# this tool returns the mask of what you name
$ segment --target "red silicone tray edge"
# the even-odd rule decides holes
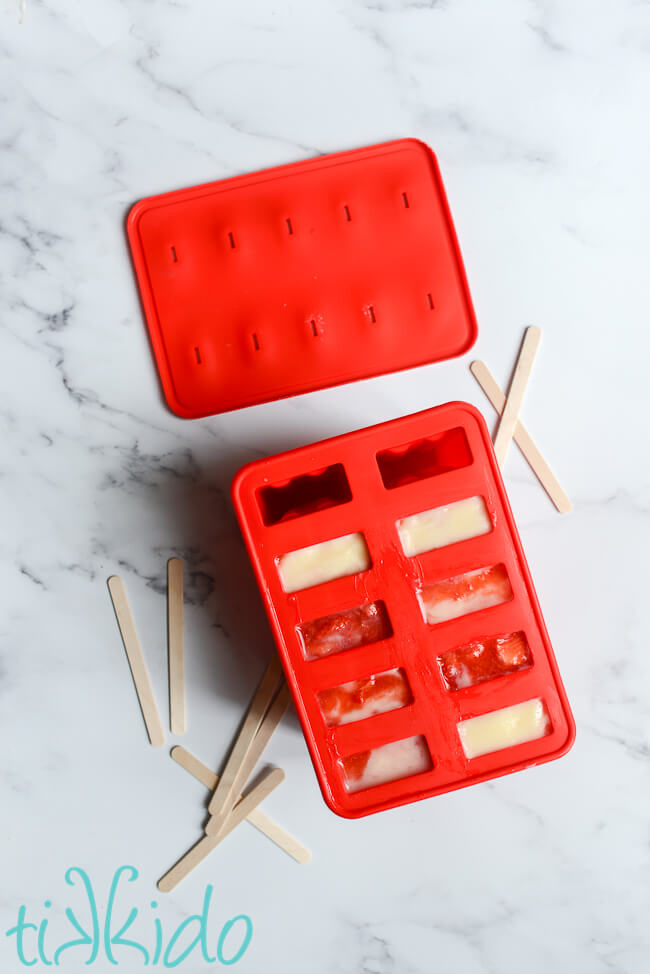
[[[178,201],[195,197],[199,191],[212,192],[217,187],[222,191],[256,182],[263,178],[271,179],[289,172],[296,174],[310,169],[319,158],[340,162],[352,159],[361,152],[390,151],[400,146],[413,144],[428,154],[434,174],[469,320],[469,331],[467,339],[456,351],[439,360],[452,360],[466,354],[475,343],[478,333],[478,326],[459,242],[436,155],[429,145],[417,138],[404,138],[368,146],[329,154],[324,156],[268,168],[182,189],[169,191],[140,199],[131,208],[126,219],[126,229],[142,307],[165,401],[172,412],[183,419],[202,418],[215,414],[215,410],[201,410],[187,406],[177,394],[160,324],[153,287],[139,232],[139,221],[151,208],[172,200]],[[271,397],[243,396],[241,401],[217,412],[225,412],[291,397],[297,394],[291,390]],[[362,380],[353,375],[315,383],[299,395]],[[406,365],[398,368],[384,368],[365,378],[408,371],[417,365]]]
[[[337,801],[323,772],[307,713],[298,692],[298,683],[295,672],[287,665],[288,659],[284,647],[284,636],[273,609],[273,601],[258,557],[257,550],[248,522],[242,514],[243,506],[242,491],[250,474],[262,465],[265,460],[255,460],[244,466],[236,473],[231,485],[231,495],[240,527],[293,699],[310,756],[324,801],[335,814],[346,819],[357,819],[372,814],[464,788],[558,759],[566,754],[575,742],[576,726],[560,673],[510,505],[485,419],[477,408],[463,401],[454,401],[366,428],[370,431],[400,424],[406,419],[413,419],[428,413],[446,410],[463,410],[476,421],[486,450],[486,454],[499,493],[510,534],[527,586],[530,603],[539,629],[544,639],[546,656],[555,682],[555,689],[567,729],[566,738],[552,751],[530,758],[522,758],[501,768],[473,774],[469,780],[462,780],[448,784],[434,792],[424,788],[422,794],[412,793],[369,804],[359,809],[353,809],[343,806]],[[359,430],[318,441],[314,446],[331,445],[346,439]],[[309,445],[283,452],[281,456],[288,458],[305,452]]]

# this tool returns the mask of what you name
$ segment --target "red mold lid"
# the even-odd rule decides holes
[[[451,358],[467,351],[476,339],[477,327],[462,261],[435,155],[428,146],[416,140],[406,139],[314,159],[144,199],[133,206],[128,219],[128,234],[148,328],[166,400],[179,416],[195,418]]]

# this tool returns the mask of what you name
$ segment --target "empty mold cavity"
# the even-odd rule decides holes
[[[284,591],[289,593],[298,591],[343,577],[357,574],[367,570],[372,566],[364,536],[360,533],[354,533],[289,552],[279,557],[277,563],[281,583]]]
[[[260,350],[260,345],[257,333],[253,333],[252,335],[252,339],[253,345],[255,350],[258,351]]]
[[[235,249],[236,246],[234,236],[232,232],[229,232],[228,235],[229,242],[232,249]]]
[[[178,259],[176,249],[173,245],[171,248],[171,253],[173,262],[178,262]]]
[[[429,438],[400,447],[377,453],[377,461],[384,486],[388,489],[394,489],[410,483],[466,467],[472,463],[472,456],[465,432],[460,426]]]
[[[264,487],[258,490],[257,498],[265,526],[271,525],[320,510],[340,505],[351,500],[352,496],[343,464],[335,464],[326,468],[295,477],[283,483]],[[259,350],[259,343],[254,333],[253,340],[255,348]]]
[[[551,732],[551,723],[544,703],[539,697],[462,721],[456,724],[465,756],[469,759],[539,739]]]
[[[196,361],[198,365],[202,364],[202,360],[199,347],[195,347],[194,350]]]
[[[315,320],[311,318],[310,323],[312,333],[314,337],[318,337],[319,335],[318,327]]]
[[[418,735],[413,737],[393,742],[339,759],[343,772],[345,787],[348,794],[432,770],[433,764],[430,753],[423,735]]]
[[[409,203],[408,197],[406,192],[402,192],[402,198],[403,204],[405,208],[409,208],[410,204]]]
[[[520,631],[499,636],[475,640],[439,656],[437,660],[446,689],[450,691],[458,691],[493,679],[529,668],[532,664],[531,654],[524,633]]]
[[[397,522],[397,529],[404,553],[410,557],[489,533],[493,528],[483,497],[474,496],[404,518]]]
[[[346,221],[351,222],[351,216],[349,208],[346,204],[343,208],[346,220]]]
[[[348,650],[380,641],[391,637],[393,632],[386,608],[382,601],[377,601],[320,618],[301,625],[298,630],[306,659],[312,660],[336,654]]]
[[[427,293],[426,297],[427,299],[427,303],[430,310],[434,310],[435,307],[432,295],[431,293]]]
[[[287,230],[289,235],[293,235],[293,231],[292,222],[290,218],[287,218],[286,221]]]
[[[406,676],[403,670],[396,668],[369,677],[352,681],[333,688],[321,691],[316,695],[327,726],[336,726],[361,720],[407,706],[412,702],[412,696]]]
[[[461,617],[511,600],[513,595],[505,566],[501,564],[472,571],[424,586],[420,591],[419,596],[426,623],[434,624]]]

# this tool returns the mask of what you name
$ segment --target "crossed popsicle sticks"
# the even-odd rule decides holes
[[[274,654],[248,707],[244,721],[231,749],[221,776],[215,774],[186,749],[179,746],[172,748],[171,758],[201,782],[213,793],[208,807],[209,817],[205,827],[205,835],[157,882],[161,892],[169,892],[201,862],[245,819],[301,864],[309,862],[312,854],[297,840],[262,812],[258,806],[285,778],[285,772],[276,767],[265,771],[254,786],[242,793],[254,772],[271,737],[289,707],[290,695],[278,656]],[[108,579],[108,586],[150,743],[156,747],[164,745],[165,734],[124,584],[117,575]],[[168,612],[170,725],[173,733],[185,733],[185,691],[183,623],[183,566],[180,559],[171,559],[168,565]]]
[[[494,447],[499,466],[503,468],[510,444],[514,439],[528,463],[555,506],[560,513],[569,513],[573,507],[569,498],[519,418],[519,414],[534,360],[541,338],[541,329],[535,326],[526,328],[512,380],[506,397],[483,361],[473,361],[470,366],[472,373],[499,415],[497,430],[494,439]]]

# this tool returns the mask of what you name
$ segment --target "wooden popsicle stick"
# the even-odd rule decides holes
[[[186,730],[185,689],[184,638],[183,570],[183,561],[178,558],[171,558],[167,564],[168,578],[167,607],[168,613],[168,650],[169,684],[170,729],[172,733],[177,735],[184,734]]]
[[[248,821],[268,838],[284,851],[299,864],[308,864],[312,858],[312,852],[259,809],[256,809],[248,815]]]
[[[268,708],[275,694],[282,675],[282,667],[278,656],[275,653],[252,699],[245,718],[208,807],[209,814],[217,817],[219,826],[224,822],[233,804],[236,786],[236,775],[251,746]]]
[[[240,788],[244,785],[254,770],[277,727],[286,713],[291,701],[291,694],[288,686],[284,680],[256,735],[251,748],[242,764],[238,778],[241,783]]]
[[[238,768],[234,770],[232,781],[233,796],[241,791],[257,764],[271,737],[287,710],[291,699],[288,685],[284,682],[281,688],[264,718],[255,737],[251,743]],[[206,824],[205,831],[207,835],[217,836],[228,824],[228,817],[231,806],[226,806],[220,816],[212,816]]]
[[[501,413],[494,439],[494,448],[500,468],[503,468],[516,425],[537,350],[541,337],[541,329],[535,326],[526,328],[517,362],[504,407]]]
[[[201,862],[205,859],[222,840],[228,834],[262,802],[285,778],[285,773],[280,769],[276,768],[268,771],[254,788],[235,806],[227,823],[227,827],[220,836],[204,836],[157,882],[158,889],[163,892],[169,892]]]
[[[301,864],[305,864],[311,861],[312,853],[296,839],[259,809],[255,808],[247,815],[247,821],[261,832],[296,861]],[[171,758],[203,784],[209,791],[213,791],[218,782],[218,776],[197,758],[182,746],[178,745],[171,749]]]
[[[216,774],[184,747],[180,745],[176,745],[171,749],[170,754],[173,760],[204,785],[210,792],[214,791],[220,776]]]
[[[108,579],[108,587],[130,668],[150,742],[155,747],[163,746],[165,739],[164,731],[132,614],[123,581],[119,576],[113,576]]]
[[[523,455],[557,510],[561,513],[569,513],[572,509],[572,503],[522,422],[518,420],[515,428],[513,437]],[[470,366],[470,370],[481,387],[497,413],[501,413],[507,399],[487,367],[482,361],[475,361]]]

